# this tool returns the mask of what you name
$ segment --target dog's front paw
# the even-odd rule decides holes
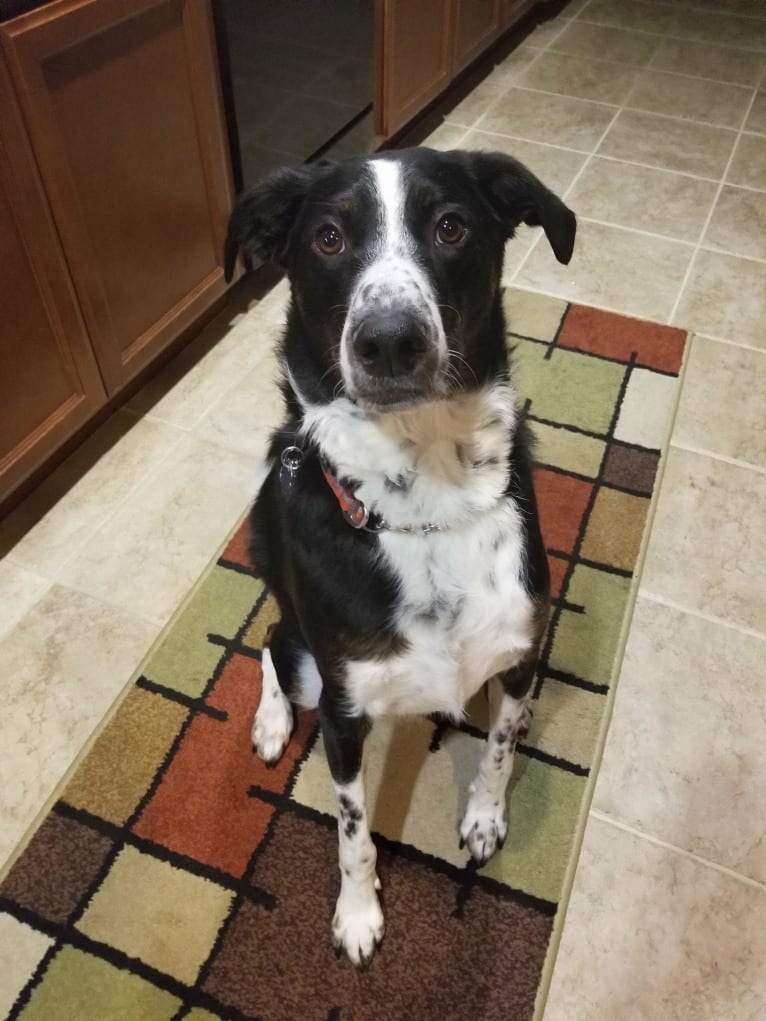
[[[472,857],[478,865],[483,865],[494,853],[497,849],[502,848],[507,834],[508,824],[503,800],[495,801],[488,796],[473,792],[470,797],[460,828],[460,847],[467,846]]]
[[[292,733],[293,725],[293,712],[290,702],[280,691],[269,697],[262,697],[252,728],[252,740],[254,749],[267,766],[274,766],[281,757]]]
[[[338,899],[332,925],[333,945],[339,953],[345,951],[352,963],[363,970],[368,966],[376,948],[382,940],[384,932],[384,919],[377,894],[371,888],[368,894],[362,897],[356,892],[352,895],[342,892]],[[376,880],[376,888],[380,887]]]

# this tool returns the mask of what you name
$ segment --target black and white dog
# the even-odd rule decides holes
[[[444,714],[459,719],[469,697],[489,681],[492,726],[460,827],[460,839],[481,864],[502,844],[507,832],[505,796],[517,737],[529,727],[529,694],[548,611],[549,579],[531,480],[525,431],[518,418],[499,287],[505,243],[520,222],[542,226],[559,262],[568,263],[573,249],[576,217],[524,166],[502,154],[414,149],[277,171],[241,196],[232,215],[226,246],[226,272],[231,276],[239,249],[288,268],[291,297],[281,352],[287,420],[271,441],[266,477],[252,512],[252,554],[282,611],[263,651],[263,692],[252,730],[256,752],[271,765],[281,756],[293,728],[292,703],[317,706],[338,806],[341,886],[332,927],[334,943],[357,964],[366,964],[383,935],[384,924],[363,786],[363,745],[374,718],[386,714]]]

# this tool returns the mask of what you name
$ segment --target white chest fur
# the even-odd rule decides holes
[[[511,500],[501,500],[509,475],[508,447],[515,414],[513,395],[507,384],[496,384],[480,391],[398,413],[372,417],[362,414],[345,397],[323,407],[306,407],[304,429],[314,437],[341,477],[355,480],[357,496],[393,525],[442,524],[445,530],[423,534],[382,533],[379,538],[383,559],[401,583],[394,624],[407,641],[406,651],[387,659],[349,662],[346,682],[353,707],[370,715],[443,712],[459,716],[466,701],[490,675],[513,665],[530,646],[534,607],[522,584],[523,550],[519,512]]]
[[[396,624],[409,645],[403,653],[383,661],[370,660],[349,662],[347,673],[348,695],[356,711],[365,711],[369,716],[439,712],[459,717],[466,702],[488,677],[515,664],[531,644],[533,605],[521,582],[522,552],[518,511],[510,502],[461,529],[422,536],[386,534],[382,539],[384,556],[402,582]]]

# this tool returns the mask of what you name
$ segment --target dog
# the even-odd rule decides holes
[[[506,796],[516,741],[530,726],[530,691],[549,610],[549,576],[532,485],[526,427],[520,419],[507,347],[500,283],[505,244],[520,223],[541,227],[561,264],[572,258],[576,216],[523,165],[505,154],[418,148],[278,170],[239,196],[230,219],[225,249],[225,274],[230,280],[239,252],[285,267],[292,289],[280,354],[287,419],[271,438],[265,476],[251,514],[251,553],[282,613],[262,652],[263,691],[252,729],[254,748],[267,765],[277,763],[293,728],[293,704],[317,708],[337,805],[341,884],[332,925],[332,942],[358,966],[366,966],[383,936],[384,923],[364,792],[362,762],[365,739],[376,717],[388,714],[443,714],[458,720],[471,696],[488,683],[492,719],[488,739],[458,830],[475,863],[484,864],[507,837]]]

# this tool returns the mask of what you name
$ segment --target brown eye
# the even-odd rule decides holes
[[[437,244],[446,245],[453,245],[461,241],[466,234],[467,228],[461,219],[455,215],[442,216],[437,226],[435,236],[435,240]]]
[[[323,225],[317,233],[315,240],[315,246],[322,254],[330,256],[340,254],[344,248],[344,243],[343,236],[337,228],[331,225]]]

